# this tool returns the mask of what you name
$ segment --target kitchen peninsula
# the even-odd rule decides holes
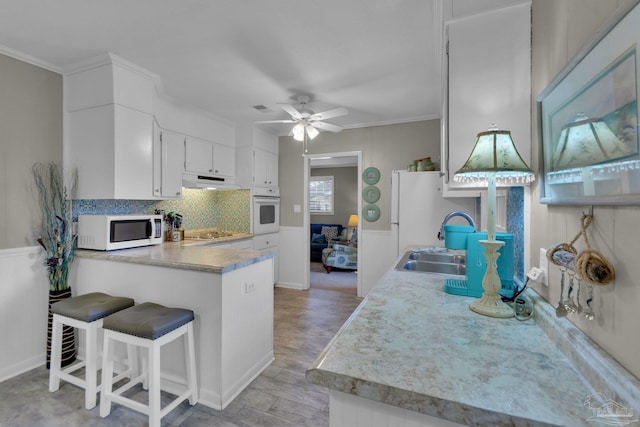
[[[532,291],[526,292],[535,302],[535,318],[524,321],[486,317],[472,312],[468,307],[473,298],[443,293],[443,275],[389,270],[306,372],[307,380],[330,390],[330,427],[451,426],[455,425],[500,426],[577,426],[609,421],[637,420],[640,409],[640,382],[565,318],[557,319],[553,308]]]
[[[169,306],[188,308],[195,312],[195,333],[196,361],[200,403],[219,410],[225,407],[256,377],[273,361],[273,253],[265,251],[223,249],[181,242],[167,242],[159,245],[105,252],[101,251],[77,250],[71,274],[71,284],[76,295],[96,291],[133,298],[136,303],[153,302]],[[163,372],[182,378],[184,374],[184,364],[178,342],[176,347],[169,343],[163,354],[162,364]]]

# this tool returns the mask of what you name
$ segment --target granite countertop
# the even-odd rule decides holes
[[[637,420],[640,391],[639,382],[588,339],[575,339],[581,332],[565,319],[555,319],[554,310],[531,290],[526,292],[535,302],[535,319],[524,320],[491,318],[474,313],[467,307],[474,298],[446,294],[443,290],[443,276],[390,270],[364,300],[306,373],[307,379],[312,383],[345,393],[469,425],[561,425],[566,426],[593,425],[587,420],[594,412],[583,404],[587,398],[598,392],[627,408],[635,408]],[[576,362],[570,354],[589,354],[590,360],[584,363]],[[601,376],[589,373],[589,367],[596,367]],[[613,383],[618,390],[604,389]],[[570,348],[577,343],[579,348]]]
[[[102,259],[121,262],[135,263],[167,267],[208,272],[217,273],[223,273],[235,270],[274,257],[275,253],[267,251],[224,249],[213,246],[201,246],[197,243],[181,242],[167,242],[157,245],[111,251],[100,251],[79,249],[75,251],[78,258],[87,258]],[[237,237],[229,240],[240,240]]]

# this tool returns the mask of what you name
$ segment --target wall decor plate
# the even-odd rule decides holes
[[[380,216],[380,210],[376,205],[372,204],[369,204],[363,207],[363,215],[364,219],[370,222],[374,222],[378,220]]]
[[[374,185],[375,184],[379,181],[380,177],[380,172],[377,168],[373,167],[369,167],[363,171],[363,178],[364,182],[370,185]]]
[[[367,186],[363,191],[363,199],[368,203],[376,203],[380,198],[380,191],[377,187],[373,186]]]

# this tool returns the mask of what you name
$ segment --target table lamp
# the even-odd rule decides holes
[[[358,216],[355,214],[351,214],[353,215],[350,215],[347,226],[350,227],[352,227],[351,236],[349,239],[352,237],[355,230],[353,228],[356,228],[358,225]]]
[[[502,287],[497,268],[497,258],[501,255],[497,252],[505,243],[496,239],[495,231],[496,213],[496,181],[510,185],[530,183],[535,179],[533,172],[526,164],[519,154],[514,144],[509,131],[499,130],[494,126],[488,131],[479,133],[474,147],[469,157],[465,163],[454,175],[454,182],[473,182],[479,185],[486,184],[488,189],[487,206],[488,204],[487,221],[488,235],[486,240],[479,241],[484,246],[487,268],[482,283],[484,293],[481,298],[472,302],[469,307],[474,312],[492,317],[507,318],[514,316],[513,309],[503,302],[499,293]]]

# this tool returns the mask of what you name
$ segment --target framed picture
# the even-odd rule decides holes
[[[640,147],[638,137],[638,86],[639,80],[638,59],[640,44],[640,13],[639,0],[633,0],[615,18],[549,85],[537,98],[540,145],[540,202],[550,204],[577,205],[640,205]]]

